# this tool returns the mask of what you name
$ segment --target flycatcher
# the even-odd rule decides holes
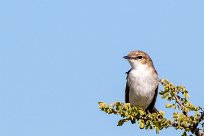
[[[127,73],[127,78],[125,93],[125,102],[131,104],[131,106],[141,107],[142,108],[148,112],[152,113],[157,111],[158,110],[154,107],[155,105],[156,100],[158,92],[158,88],[159,80],[157,72],[155,69],[152,61],[148,54],[142,51],[132,51],[127,55],[122,58],[127,59],[131,66],[131,68]]]

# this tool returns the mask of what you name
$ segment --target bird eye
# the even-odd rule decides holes
[[[135,58],[141,60],[143,57],[142,56],[138,56]]]

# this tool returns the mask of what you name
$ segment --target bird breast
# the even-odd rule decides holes
[[[149,106],[152,101],[155,94],[155,91],[157,87],[158,83],[158,81],[157,77],[153,76],[153,74],[152,70],[144,69],[136,70],[132,69],[129,74],[127,79],[129,88],[129,98],[130,104],[145,109]]]

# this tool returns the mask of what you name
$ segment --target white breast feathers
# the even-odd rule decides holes
[[[152,101],[155,94],[155,91],[158,85],[158,79],[153,76],[152,69],[144,68],[146,67],[140,67],[142,68],[137,67],[137,69],[132,69],[129,74],[127,80],[129,88],[129,100],[131,105],[137,106],[142,108],[145,109],[149,106]]]

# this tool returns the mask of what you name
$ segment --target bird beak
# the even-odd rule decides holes
[[[125,56],[122,58],[126,59],[130,59],[130,57],[129,56]]]

